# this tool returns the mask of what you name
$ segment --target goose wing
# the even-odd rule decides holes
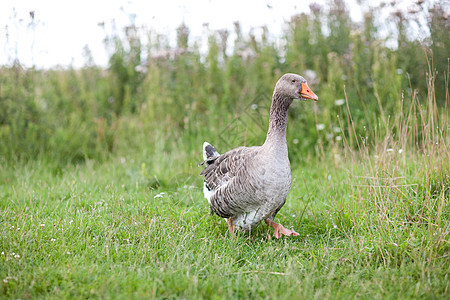
[[[255,190],[251,182],[250,166],[254,157],[258,154],[258,147],[239,147],[219,156],[212,161],[207,162],[210,164],[199,174],[205,176],[205,195],[211,206],[211,210],[220,216],[226,218],[231,217],[246,210],[248,196]]]

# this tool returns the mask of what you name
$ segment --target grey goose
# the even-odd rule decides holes
[[[269,127],[266,139],[263,145],[259,146],[235,148],[223,154],[219,154],[207,141],[203,145],[203,156],[205,168],[200,174],[204,177],[204,194],[209,203],[212,212],[227,220],[229,232],[233,235],[235,228],[245,231],[249,230],[263,220],[266,224],[274,229],[274,236],[279,239],[282,235],[289,236],[298,236],[299,234],[274,221],[275,216],[285,203],[292,181],[286,136],[288,110],[294,98],[303,100],[310,99],[317,101],[318,97],[309,87],[305,79],[297,74],[287,73],[280,78],[276,84],[274,89],[270,111]]]

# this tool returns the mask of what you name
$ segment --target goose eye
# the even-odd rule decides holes
[[[294,83],[298,82],[294,79],[293,78],[291,82]]]

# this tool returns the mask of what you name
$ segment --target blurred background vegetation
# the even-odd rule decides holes
[[[380,21],[383,4],[366,12],[362,23],[352,21],[344,0],[330,0],[324,8],[316,4],[310,5],[311,13],[292,16],[282,36],[274,40],[265,27],[243,33],[239,23],[235,23],[233,32],[207,30],[207,46],[191,40],[189,28],[182,24],[177,28],[177,46],[171,47],[166,37],[154,32],[144,32],[134,24],[105,36],[105,46],[109,54],[109,66],[105,68],[95,65],[87,47],[84,54],[87,62],[83,68],[56,68],[44,70],[24,67],[19,60],[0,68],[0,156],[3,163],[45,158],[60,166],[83,163],[87,160],[101,161],[113,155],[130,156],[137,154],[147,157],[149,164],[160,162],[162,157],[179,164],[184,173],[201,160],[201,143],[206,140],[216,145],[220,152],[245,144],[261,144],[265,138],[271,96],[275,82],[285,72],[300,73],[319,97],[317,105],[310,102],[292,105],[288,127],[288,140],[292,162],[296,164],[309,157],[332,152],[346,142],[352,147],[356,147],[355,135],[369,145],[388,134],[383,129],[406,115],[414,101],[419,105],[426,103],[430,80],[435,82],[435,104],[440,113],[448,115],[448,64],[450,44],[450,19],[442,4],[420,1],[407,12],[397,12]],[[420,39],[410,29],[417,28],[428,34]],[[391,34],[385,34],[389,23]]]

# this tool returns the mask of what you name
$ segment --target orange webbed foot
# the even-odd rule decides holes
[[[282,225],[278,223],[274,222],[270,219],[266,219],[265,221],[267,225],[273,228],[274,228],[274,236],[278,239],[282,236],[280,235],[291,236],[297,236],[300,234],[292,230],[286,228]]]

